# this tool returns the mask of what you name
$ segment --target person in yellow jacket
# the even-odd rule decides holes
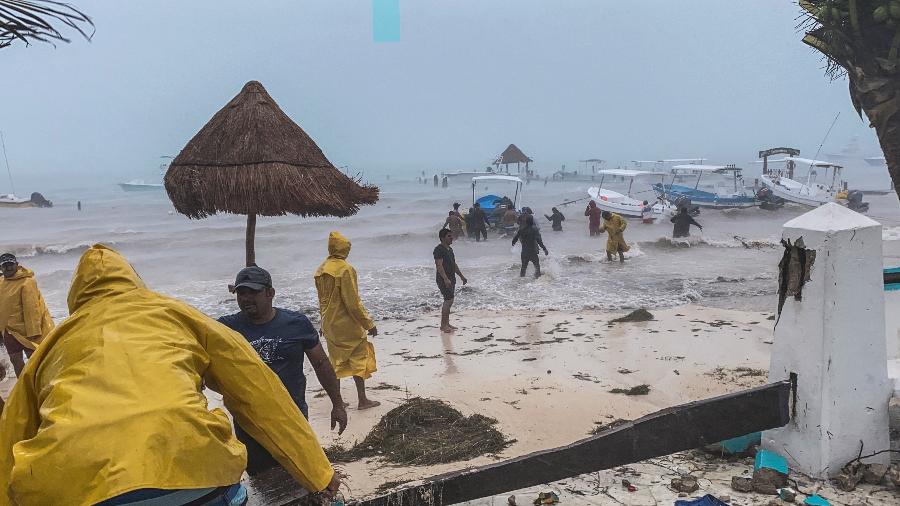
[[[608,232],[608,237],[606,247],[606,252],[608,260],[613,261],[614,254],[618,254],[620,262],[624,262],[624,252],[631,250],[624,238],[623,232],[627,227],[627,221],[619,215],[608,211],[602,211],[603,224],[600,229],[601,232]]]
[[[315,274],[315,282],[318,294],[322,330],[327,343],[329,357],[338,379],[353,376],[358,396],[358,409],[366,409],[378,406],[380,402],[368,399],[365,390],[365,382],[377,369],[374,348],[367,336],[377,336],[377,328],[360,300],[358,289],[357,272],[346,260],[352,247],[350,241],[338,232],[332,231],[329,237],[328,246],[329,256],[319,267]]]
[[[54,323],[35,280],[33,272],[18,264],[16,257],[10,253],[4,253],[0,258],[0,312],[0,332],[3,336],[3,341],[17,377],[20,376],[25,363],[25,358],[29,358],[40,342],[54,327]]]
[[[70,316],[48,335],[34,353],[14,387],[0,419],[0,504],[59,505],[127,504],[148,499],[166,505],[203,504],[218,500],[239,503],[245,491],[239,484],[247,459],[245,447],[236,439],[225,411],[210,408],[202,390],[204,383],[223,395],[225,406],[245,430],[263,445],[302,486],[310,491],[337,490],[341,479],[331,466],[311,428],[277,376],[261,360],[249,343],[240,335],[184,303],[149,290],[123,256],[102,245],[94,245],[81,256],[67,297]]]

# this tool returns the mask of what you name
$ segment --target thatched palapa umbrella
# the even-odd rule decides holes
[[[256,216],[276,216],[288,214],[345,217],[355,214],[361,205],[371,205],[377,201],[379,190],[376,186],[361,185],[335,168],[312,139],[282,111],[259,82],[251,81],[187,143],[169,167],[165,177],[165,188],[177,211],[191,218],[202,218],[221,212],[247,215],[246,262],[248,266],[256,264],[254,244]]]

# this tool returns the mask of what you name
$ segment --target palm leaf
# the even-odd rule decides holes
[[[52,44],[56,41],[67,43],[71,41],[55,26],[66,27],[75,31],[87,40],[91,39],[94,33],[94,24],[90,17],[69,4],[52,0],[0,0],[0,48],[6,47],[17,41],[29,45],[34,42],[44,42]]]

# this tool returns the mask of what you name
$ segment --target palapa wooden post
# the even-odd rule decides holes
[[[255,238],[256,218],[256,214],[252,213],[247,215],[246,239],[245,243],[246,247],[246,266],[248,267],[256,265],[255,260]]]

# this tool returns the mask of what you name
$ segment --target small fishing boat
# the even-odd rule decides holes
[[[5,141],[2,130],[0,132],[0,146],[2,149],[9,179],[9,184],[13,193],[4,194],[0,194],[0,208],[30,208],[34,207],[43,208],[48,208],[53,206],[52,202],[47,200],[40,193],[36,192],[32,193],[30,199],[19,198],[15,194],[15,188],[5,146]]]
[[[26,199],[20,198],[13,194],[4,194],[0,196],[0,208],[20,208],[35,207],[35,205],[30,199]]]
[[[657,183],[652,186],[659,198],[674,204],[681,200],[689,199],[692,204],[704,208],[714,208],[723,209],[755,207],[758,203],[754,193],[746,190],[743,185],[742,169],[732,165],[706,165],[692,164],[673,166],[671,170],[672,182],[668,184],[664,183]],[[700,190],[700,183],[704,176],[715,176],[730,176],[732,184],[726,187],[718,182],[713,186],[712,191]],[[693,187],[681,184],[675,184],[676,179],[684,179],[696,176],[696,181]]]
[[[147,183],[141,179],[135,179],[130,181],[117,184],[125,191],[131,192],[142,191],[155,191],[163,189],[163,184],[159,183]]]
[[[633,198],[632,193],[635,178],[654,176],[661,178],[666,174],[653,172],[622,169],[605,169],[598,171],[600,181],[599,186],[588,188],[587,193],[600,209],[616,213],[625,217],[638,218],[644,217],[644,208],[649,207],[650,214],[658,217],[663,216],[671,216],[674,212],[675,208],[669,201],[659,200],[651,205],[645,206],[644,201]],[[629,182],[627,195],[604,187],[604,183],[610,179],[620,177]]]
[[[493,175],[491,176],[480,176],[472,177],[473,205],[477,203],[485,213],[490,223],[495,226],[500,217],[496,211],[497,207],[508,199],[513,205],[513,209],[520,210],[524,184],[522,179],[516,176],[502,175]],[[493,190],[496,186],[509,188],[511,184],[515,184],[513,191],[513,197],[510,199],[508,193],[502,196],[492,193],[483,193],[480,197],[478,196],[479,190],[485,192],[489,190]]]
[[[765,187],[769,188],[774,195],[787,201],[810,207],[818,207],[826,203],[835,201],[838,193],[843,189],[844,183],[841,179],[842,166],[829,162],[797,157],[786,157],[782,160],[786,164],[784,170],[777,170],[769,169],[768,173],[761,176],[760,180]],[[794,166],[807,166],[808,170],[805,183],[792,179]],[[823,169],[823,178],[827,181],[823,184],[816,181],[819,169]]]

